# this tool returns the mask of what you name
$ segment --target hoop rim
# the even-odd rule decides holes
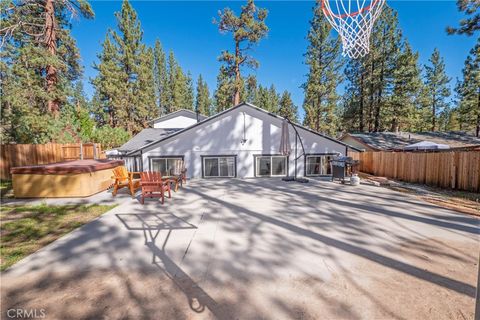
[[[375,0],[369,5],[355,12],[348,14],[347,13],[340,15],[332,13],[334,12],[329,12],[326,8],[325,2],[330,0],[321,0],[322,5],[321,8],[324,14],[328,16],[331,16],[335,18],[338,18],[342,19],[348,17],[354,17],[360,14],[373,8],[380,0]]]

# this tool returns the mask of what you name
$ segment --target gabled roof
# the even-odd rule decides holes
[[[369,147],[377,150],[400,149],[408,145],[424,141],[428,141],[440,144],[448,145],[452,148],[457,148],[480,145],[480,139],[461,131],[451,131],[449,132],[419,132],[415,133],[403,132],[399,133],[389,132],[363,133],[347,133],[341,138],[348,136]]]
[[[150,120],[149,123],[156,123],[174,118],[180,116],[188,117],[193,119],[197,119],[197,113],[194,111],[186,109],[180,109],[176,111],[175,111],[163,116]],[[198,116],[199,120],[201,121],[207,118],[208,117],[199,113]]]
[[[148,144],[164,137],[166,137],[182,129],[175,129],[153,128],[145,128],[127,142],[117,149],[119,151],[123,153],[133,151],[138,149]]]
[[[237,109],[242,106],[247,106],[251,108],[264,113],[281,120],[284,120],[285,118],[262,109],[249,103],[243,102],[239,104],[207,118],[202,121],[198,122],[191,126],[185,128],[174,133],[170,135],[159,139],[143,146],[133,151],[128,153],[127,155],[131,155],[144,149],[152,146],[163,141],[174,137],[184,132],[185,132],[209,122],[223,115],[233,111]],[[314,134],[335,142],[339,144],[352,149],[361,153],[363,150],[358,149],[343,142],[323,134],[319,133],[301,125],[294,123],[295,127],[302,129]]]

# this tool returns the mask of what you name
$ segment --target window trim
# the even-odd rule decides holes
[[[202,178],[210,179],[221,178],[236,178],[237,176],[237,155],[201,155],[201,162]],[[234,175],[232,176],[205,176],[205,167],[204,160],[208,158],[217,158],[215,159],[222,158],[234,158]],[[220,166],[219,169],[220,171]]]
[[[167,156],[148,156],[148,161],[149,171],[153,171],[152,166],[152,160],[159,159],[181,159],[184,163],[185,165],[184,156],[185,155],[169,155]],[[168,176],[164,176],[166,177],[170,177],[169,174]]]
[[[339,153],[308,153],[304,155],[304,176],[307,177],[329,177],[333,175],[331,174],[308,174],[307,176],[307,158],[310,157],[332,156],[337,156],[341,154]]]
[[[252,156],[254,156],[254,177],[262,178],[279,177],[284,177],[288,176],[289,172],[289,156],[287,156],[280,154],[257,154]],[[261,157],[271,157],[269,158],[276,157],[285,157],[286,167],[285,175],[271,175],[272,171],[272,166],[270,169],[270,175],[257,175],[257,158]]]

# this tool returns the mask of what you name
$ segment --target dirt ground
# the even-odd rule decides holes
[[[473,319],[479,250],[479,219],[467,217],[418,201],[408,195],[377,187],[354,189],[326,182],[313,182],[308,188],[298,185],[280,185],[273,180],[231,183],[218,181],[208,188],[200,182],[193,182],[163,208],[152,202],[144,206],[134,202],[116,208],[99,219],[19,263],[2,276],[2,318],[7,319],[5,311],[11,308],[44,309],[47,319]]]

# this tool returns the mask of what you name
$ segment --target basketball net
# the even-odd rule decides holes
[[[338,32],[341,38],[343,50],[342,54],[354,59],[362,57],[368,54],[370,46],[370,35],[376,20],[380,15],[386,0],[322,0],[322,10],[325,16],[334,29]]]

